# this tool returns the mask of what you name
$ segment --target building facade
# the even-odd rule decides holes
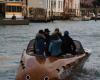
[[[65,14],[72,16],[80,16],[80,0],[65,0],[64,5],[64,10]]]
[[[46,9],[46,4],[47,6],[46,0],[28,0],[28,4],[27,8],[28,12],[27,10],[28,14],[28,18],[29,17],[31,13],[30,12],[31,9],[41,8],[42,9]]]
[[[41,8],[45,10],[46,12],[46,17],[49,17],[53,15],[54,16],[61,16],[62,12],[63,13],[67,15],[76,16],[80,16],[80,0],[0,0],[0,16],[7,18],[11,18],[14,14],[17,18],[23,18],[23,16],[30,16],[30,9],[33,8]]]
[[[23,13],[23,1],[21,0],[6,0],[5,7],[6,5],[5,13],[5,17],[7,18],[11,18],[14,14],[16,17],[17,18],[22,18],[24,16]]]
[[[46,21],[49,16],[47,14],[47,2],[46,1],[48,0],[28,0],[28,7],[27,8],[28,16],[30,20],[35,20],[38,21],[36,20]]]
[[[5,0],[0,0],[0,18],[4,18],[5,16]]]
[[[29,11],[30,13],[29,9],[32,8],[41,8],[46,10],[46,15],[47,17],[51,17],[52,15],[55,16],[60,16],[60,15],[63,11],[63,4],[64,0],[29,0],[28,3],[28,16],[30,15]]]
[[[64,4],[64,0],[47,0],[47,11],[50,12],[48,11],[53,12],[53,16],[61,16],[61,13],[63,13],[63,10],[64,6],[63,8]]]
[[[26,3],[26,0],[0,0],[0,16],[2,16],[4,18],[12,18],[13,14],[14,16],[15,14],[16,18],[23,18],[25,15],[26,9],[27,8],[23,6],[27,4],[23,2],[25,1]],[[24,8],[25,8],[25,9],[24,10]]]
[[[81,6],[83,8],[88,8],[91,7],[89,8],[93,7],[93,2],[97,0],[80,0]]]

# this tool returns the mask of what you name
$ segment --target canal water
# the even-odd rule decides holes
[[[52,23],[53,22],[47,23],[30,23],[30,25],[26,25],[8,26],[4,26],[0,25],[0,80],[15,80],[16,74],[18,67],[21,56],[23,49],[25,49],[26,48],[29,41],[30,40],[34,38],[39,29],[49,28],[52,34],[55,28],[59,28],[60,29],[62,33],[66,30],[68,30],[70,34],[70,36],[74,39],[78,40],[82,42],[84,48],[89,49],[91,51],[91,55],[86,63],[85,62],[84,69],[80,72],[76,72],[78,73],[73,76],[73,80],[100,80],[100,21],[67,21],[55,21]]]

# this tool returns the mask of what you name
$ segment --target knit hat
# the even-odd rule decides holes
[[[65,30],[64,35],[69,35],[69,33],[70,32],[66,31]]]
[[[47,28],[43,31],[46,32],[50,32],[48,28]]]

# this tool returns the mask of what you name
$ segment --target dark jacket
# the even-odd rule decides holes
[[[76,47],[71,37],[68,36],[70,35],[64,35],[62,41],[61,49],[63,53],[64,54],[69,53],[73,53],[71,54],[75,53]]]
[[[42,34],[37,34],[36,37],[35,41],[35,45],[36,53],[40,55],[44,55],[45,42],[45,36]]]
[[[51,38],[50,35],[46,34],[45,33],[45,38],[46,46],[48,47],[50,43]]]
[[[48,51],[51,39],[51,36],[49,34],[45,34],[46,39],[45,40],[45,52],[47,56],[50,56],[49,49]]]
[[[62,40],[60,39],[56,40],[53,40],[50,42],[49,51],[51,54],[51,56],[59,56],[61,53],[61,46]]]
[[[57,35],[59,39],[60,38],[62,41],[62,36],[61,32],[56,32],[56,31],[51,35]]]

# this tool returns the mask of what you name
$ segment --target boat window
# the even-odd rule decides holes
[[[23,1],[21,0],[8,0],[6,1],[12,2]]]
[[[47,76],[43,78],[45,79],[43,80],[49,80],[49,77]]]
[[[15,1],[13,0],[6,0],[9,1]]]
[[[26,75],[26,80],[30,80],[30,76],[28,75]]]
[[[7,6],[7,12],[21,12],[22,11],[22,7],[20,6]]]

